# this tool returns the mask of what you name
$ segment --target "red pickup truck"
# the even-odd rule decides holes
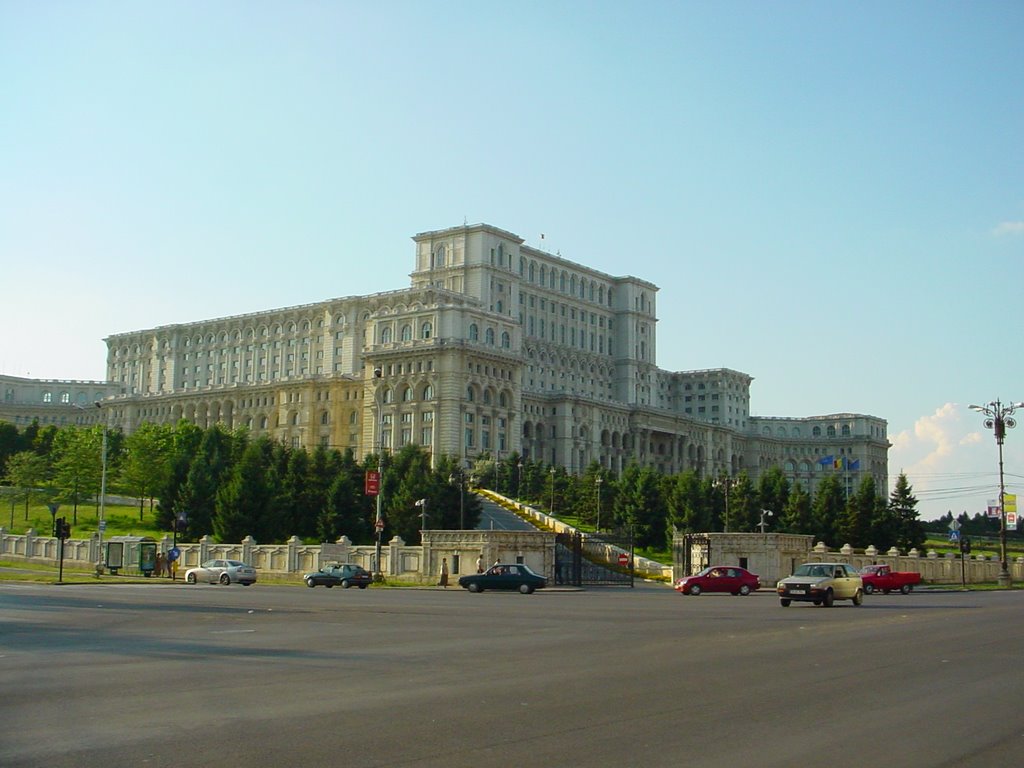
[[[871,594],[876,591],[882,591],[885,595],[895,590],[907,595],[912,590],[914,586],[921,583],[921,574],[914,572],[901,572],[893,571],[889,565],[869,565],[862,568],[860,573],[863,584],[864,594]]]

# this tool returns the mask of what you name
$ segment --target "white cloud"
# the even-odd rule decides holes
[[[919,501],[918,510],[922,519],[935,519],[950,509],[976,508],[979,503],[976,496],[986,494],[976,487],[986,483],[982,475],[992,472],[993,465],[983,448],[983,442],[975,421],[965,422],[963,408],[954,403],[946,403],[930,414],[918,418],[911,429],[891,438],[893,446],[889,453],[890,484],[894,484],[901,471],[906,475]]]
[[[1024,221],[1009,221],[1001,223],[992,230],[992,234],[996,236],[1005,236],[1024,235]]]

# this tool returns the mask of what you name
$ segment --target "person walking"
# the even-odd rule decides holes
[[[447,560],[447,558],[442,558],[442,560],[439,585],[447,589],[449,577],[449,570]]]
[[[480,574],[484,572],[483,563],[483,558],[482,554],[476,559],[476,565],[477,573]]]

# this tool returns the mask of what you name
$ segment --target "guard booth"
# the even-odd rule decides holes
[[[155,568],[157,545],[156,539],[146,536],[112,536],[106,541],[105,564],[111,574],[117,575],[119,570],[136,571],[147,577],[151,576]]]

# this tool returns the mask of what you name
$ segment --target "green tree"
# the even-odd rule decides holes
[[[877,545],[882,543],[872,541],[872,535],[876,528],[879,512],[885,510],[884,500],[879,498],[873,476],[865,475],[854,495],[848,499],[844,513],[837,527],[838,543],[849,544],[854,547],[862,549],[873,543]]]
[[[926,536],[923,525],[919,519],[916,507],[918,502],[904,472],[900,473],[889,499],[889,509],[893,512],[896,522],[896,532],[894,546],[905,552],[915,548],[922,551],[925,544]]]
[[[771,467],[760,478],[757,485],[757,493],[760,508],[771,511],[776,522],[780,519],[786,507],[791,489],[791,484],[779,467]]]
[[[145,501],[149,499],[151,509],[156,495],[166,483],[171,470],[172,450],[172,439],[171,430],[165,426],[144,422],[138,429],[125,439],[126,455],[120,469],[120,483],[129,495],[139,498],[139,520],[143,520]]]
[[[70,427],[61,430],[53,442],[53,483],[57,492],[56,501],[72,504],[72,524],[77,525],[78,521],[77,516],[79,504],[99,492],[101,471],[101,445],[95,430],[88,430]]]
[[[619,491],[614,500],[614,517],[617,524],[632,527],[636,544],[641,547],[661,550],[666,548],[667,518],[661,492],[661,482],[658,473],[650,467],[640,467],[636,464],[630,464],[624,472],[619,482]]]
[[[814,499],[811,510],[812,534],[817,542],[823,542],[829,546],[839,546],[838,537],[838,528],[844,514],[845,506],[845,494],[839,480],[834,473],[829,472],[819,484]]]
[[[29,518],[28,512],[32,493],[42,493],[42,487],[47,480],[48,468],[46,459],[33,451],[29,450],[16,453],[8,459],[5,478],[8,483],[19,490],[25,501],[25,510],[24,517],[26,522]]]
[[[671,529],[686,533],[707,532],[711,530],[711,507],[709,503],[708,494],[711,488],[710,483],[704,485],[693,470],[687,470],[673,476],[667,483],[666,495],[667,523]]]
[[[257,541],[264,541],[259,536],[270,508],[271,494],[268,487],[264,452],[259,445],[251,444],[245,450],[231,471],[230,479],[221,486],[217,493],[216,504],[216,513],[213,519],[214,536],[221,542],[238,542],[252,534]]]
[[[796,483],[791,488],[779,519],[777,529],[785,533],[811,535],[814,529],[811,497],[801,484]]]

